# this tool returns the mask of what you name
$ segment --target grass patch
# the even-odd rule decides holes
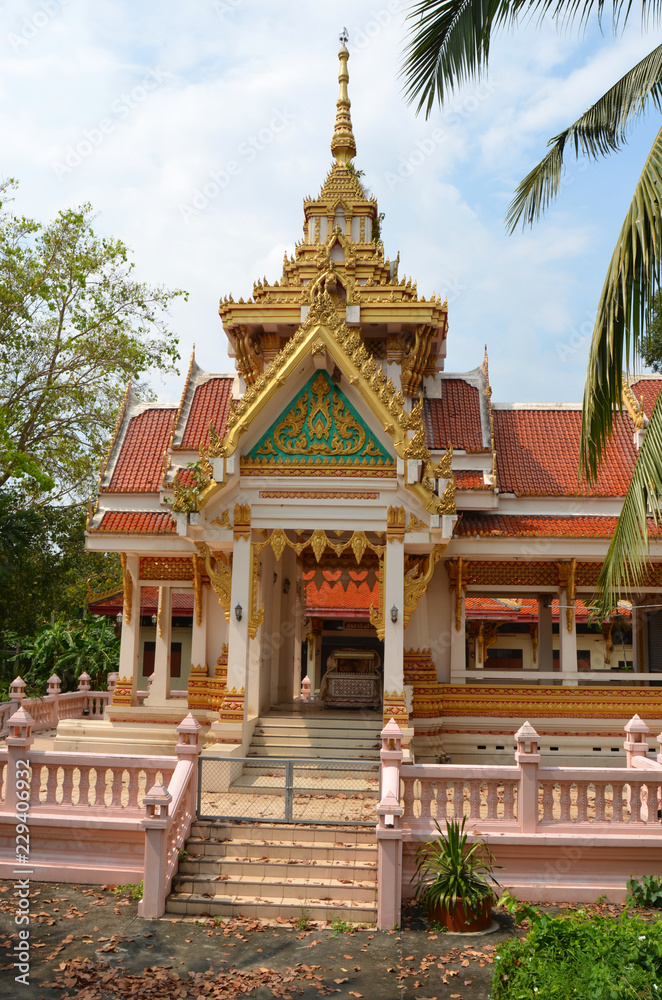
[[[662,996],[662,920],[647,921],[625,913],[616,918],[580,911],[570,915],[550,916],[528,906],[521,906],[515,919],[529,918],[530,930],[524,939],[512,939],[499,946],[495,958],[495,970],[492,986],[492,1000],[608,1000],[647,1000]]]
[[[128,884],[117,886],[112,890],[114,895],[118,896],[126,894],[132,899],[137,900],[141,900],[143,893],[143,882],[142,880],[138,883],[132,884]]]

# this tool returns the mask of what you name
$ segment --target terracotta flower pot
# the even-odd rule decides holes
[[[474,908],[467,906],[466,915],[462,900],[458,900],[454,907],[449,908],[444,904],[438,904],[427,909],[430,921],[446,927],[449,931],[457,933],[467,933],[485,930],[490,927],[492,919],[492,897],[487,897]]]

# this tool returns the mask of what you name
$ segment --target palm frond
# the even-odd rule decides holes
[[[632,0],[612,0],[611,6],[603,0],[416,0],[407,16],[411,26],[402,72],[405,79],[405,92],[409,103],[417,103],[417,113],[424,109],[428,117],[437,99],[441,104],[447,94],[469,80],[478,77],[487,67],[492,35],[500,29],[514,24],[527,16],[542,19],[549,17],[563,27],[577,22],[584,27],[594,14],[600,25],[609,16],[614,32],[623,28],[631,12]],[[662,11],[662,0],[641,0],[642,20],[647,26],[658,20]]]
[[[576,157],[585,156],[594,159],[618,150],[626,142],[634,119],[644,113],[650,102],[660,111],[662,107],[662,44],[652,51],[629,71],[572,125],[549,141],[550,151],[519,185],[507,213],[507,226],[511,234],[521,221],[523,226],[529,225],[538,219],[559,191],[566,147],[573,147]]]
[[[648,525],[651,518],[656,526],[662,523],[660,500],[662,496],[662,392],[654,406],[637,459],[626,497],[598,581],[594,603],[597,617],[601,619],[609,615],[616,606],[619,599],[628,594],[642,582],[648,564],[649,550]]]
[[[623,373],[640,347],[645,330],[646,315],[659,283],[659,270],[662,227],[660,208],[662,201],[662,128],[654,142],[637,185],[610,262],[599,302],[590,351],[584,395],[580,452],[580,467],[590,483],[597,479],[597,471],[613,429],[614,411],[622,408]]]

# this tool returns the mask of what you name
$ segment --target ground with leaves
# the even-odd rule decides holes
[[[322,996],[371,1000],[486,1000],[492,977],[495,946],[515,933],[510,918],[500,913],[501,931],[487,937],[460,940],[429,930],[415,909],[406,910],[402,930],[380,933],[370,929],[334,933],[332,927],[300,929],[285,921],[267,927],[255,920],[211,921],[172,920],[148,921],[138,918],[136,901],[95,886],[31,883],[31,975],[29,988],[15,982],[11,953],[17,939],[14,921],[15,903],[11,882],[0,883],[0,995],[5,1000],[110,1000],[120,996],[141,1000],[225,1000],[283,998],[310,1000]],[[620,912],[622,907],[602,907],[603,913]]]

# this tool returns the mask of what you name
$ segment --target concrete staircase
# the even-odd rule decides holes
[[[373,924],[376,919],[377,848],[374,830],[268,824],[231,824],[220,821],[196,821],[186,845],[187,856],[180,862],[166,906],[166,915],[237,917],[241,916],[265,920],[283,918],[296,920],[305,915],[312,921],[334,921],[338,919],[355,924]]]
[[[248,756],[296,758],[317,758],[379,761],[381,718],[376,715],[367,717],[357,713],[349,716],[345,713],[340,717],[329,716],[279,713],[275,712],[259,718],[255,728]]]

